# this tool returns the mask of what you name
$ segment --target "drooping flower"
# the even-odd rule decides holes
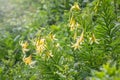
[[[82,43],[84,40],[84,30],[81,34],[80,38],[77,39],[77,41],[79,44],[83,44]]]
[[[73,17],[71,17],[70,22],[70,31],[73,31],[75,28],[76,21],[75,20]]]
[[[80,47],[80,43],[81,45],[84,40],[84,30],[81,34],[80,38],[78,38],[75,44],[74,43],[72,47],[74,48],[74,50],[81,48]]]
[[[29,45],[27,41],[23,42],[22,40],[21,42],[18,43],[22,46],[22,52],[25,53],[28,51],[29,51],[28,46]]]
[[[71,7],[70,11],[75,10],[80,10],[80,8],[78,4],[79,3],[73,3],[75,4]]]
[[[92,37],[90,37],[90,44],[94,44],[93,43],[99,44],[98,39],[97,40],[94,34],[93,32]]]

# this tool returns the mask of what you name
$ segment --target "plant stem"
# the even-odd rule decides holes
[[[117,0],[114,0],[114,5],[116,17],[117,20],[117,8],[116,4]]]

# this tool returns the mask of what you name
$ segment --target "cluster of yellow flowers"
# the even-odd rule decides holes
[[[48,59],[53,57],[52,50],[49,50],[47,44],[48,46],[47,41],[49,41],[49,40],[53,42],[54,41],[58,40],[57,38],[56,40],[55,34],[54,34],[50,32],[46,37],[42,38],[36,38],[33,40],[33,44],[35,48],[35,53],[39,55],[40,57],[41,55],[41,59],[43,56],[43,58],[48,60]],[[77,25],[78,27],[78,24],[75,19],[72,13],[72,16],[70,20],[70,31],[73,31],[75,32],[73,38],[77,41],[73,44],[72,45],[71,47],[75,49],[74,50],[81,48],[81,44],[84,42],[84,38],[85,34],[84,29],[83,29],[79,38],[77,38],[77,31],[74,31],[76,28]],[[22,52],[24,53],[23,60],[23,61],[26,65],[30,65],[32,68],[35,63],[36,62],[32,60],[32,54],[30,54],[30,55],[26,57],[26,53],[29,51],[28,46],[29,48],[29,44],[26,40],[25,42],[21,41],[20,44],[22,48]],[[89,40],[90,40],[90,44],[97,43],[98,43],[97,39],[96,39],[94,34],[92,34]],[[71,7],[70,11],[76,10],[80,10],[80,8],[78,4],[76,3]],[[60,44],[59,43],[55,43],[55,47],[58,48],[60,47]]]
[[[75,32],[73,37],[74,41],[77,37],[77,31],[75,30],[77,27],[77,25],[79,25],[76,21],[73,15],[73,13],[70,20],[70,24],[69,22],[70,26],[70,31],[74,31]],[[76,41],[77,42],[73,44],[72,47],[73,49],[74,47],[74,50],[81,48],[81,46],[80,46],[84,41],[84,28],[80,36]],[[95,37],[94,32],[91,37],[89,39],[90,44],[97,43],[98,45],[98,41]],[[71,8],[70,11],[72,12],[74,10],[79,10],[77,11],[81,10],[78,4],[79,3],[75,3]]]
[[[47,47],[46,45],[46,41],[43,37],[42,39],[36,39],[35,41],[36,53],[43,57],[43,58],[48,59],[51,57],[53,57],[52,51],[51,50],[46,50]],[[55,40],[53,39],[57,39],[54,37],[56,36],[51,34],[49,38],[50,39]],[[42,55],[43,51],[45,51],[45,50],[48,52],[44,52],[46,53]]]
[[[75,49],[73,50],[75,50],[79,48],[80,48],[80,44],[83,44],[81,43],[85,40],[83,40],[84,36],[84,30],[81,35],[77,40],[76,43],[71,46]],[[74,31],[76,27],[77,23],[78,24],[74,18],[73,13],[72,16],[70,20],[70,31]],[[75,4],[71,7],[70,11],[72,12],[74,10],[79,10],[77,11],[81,10],[78,4],[79,3],[73,3]],[[76,31],[73,38],[75,39],[73,40],[75,40],[77,36],[77,35]]]
[[[46,49],[45,46],[46,48],[45,39],[43,38],[41,39],[36,39],[35,42],[35,48],[36,46],[35,50],[36,48],[36,53],[40,54],[41,56],[42,52]]]
[[[26,52],[30,51],[29,50],[28,48],[29,44],[27,41],[23,42],[22,40],[20,43],[20,44],[22,48],[22,51],[24,54],[23,58],[23,62],[25,62],[25,64],[31,66],[29,67],[33,67],[33,66],[35,63],[35,61],[32,61],[32,55],[28,55],[30,56],[26,57]]]
[[[72,13],[74,10],[80,11],[81,10],[78,4],[79,3],[73,3],[75,4],[71,7],[70,11],[72,15],[70,19],[70,31],[76,30],[75,29],[75,27],[79,25],[76,21],[75,18]]]
[[[74,48],[74,50],[81,48],[80,45],[80,43],[81,45],[83,41],[84,43],[84,30],[81,34],[80,38],[78,38],[75,44],[74,43],[72,47]],[[94,34],[95,33],[92,33],[92,35],[89,39],[90,44],[97,43],[95,44],[99,44],[98,39],[97,40]]]
[[[40,38],[36,38],[35,40],[33,40],[34,42],[33,42],[34,44],[33,44],[35,46],[35,50],[36,52],[34,53],[39,54],[41,57],[44,57],[45,59],[48,59],[53,57],[53,55],[51,50],[46,50],[47,46],[46,46],[46,41],[45,38],[42,38],[40,39]],[[30,45],[29,44],[26,40],[25,42],[21,41],[20,44],[22,48],[22,52],[25,53],[23,54],[23,61],[26,65],[29,65],[30,67],[33,67],[36,61],[34,61],[32,60],[32,54],[30,54],[28,57],[26,53],[29,51],[28,46]],[[55,35],[51,34],[49,35],[49,39],[51,39],[51,40],[58,40],[55,38]],[[42,55],[42,53],[45,51],[45,54]],[[57,46],[60,46],[57,44]],[[46,50],[46,51],[45,50]]]

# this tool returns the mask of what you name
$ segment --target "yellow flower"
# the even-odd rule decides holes
[[[36,51],[37,53],[41,53],[45,50],[45,46],[43,45],[39,45],[41,46],[36,46]]]
[[[56,48],[60,47],[60,44],[58,42],[55,46]]]
[[[51,32],[49,35],[49,38],[53,41],[54,40],[58,40],[55,38],[55,34],[54,36]]]
[[[75,28],[76,21],[75,20],[72,16],[71,18],[70,23],[70,31],[73,31]]]
[[[49,60],[50,57],[53,57],[52,51],[48,51],[46,54],[46,56]]]
[[[27,49],[29,44],[28,43],[27,41],[23,42],[22,40],[21,42],[19,42],[22,47],[22,52],[25,53],[28,51],[30,50],[28,49]]]
[[[70,11],[75,10],[80,10],[80,8],[78,4],[79,3],[73,3],[75,4],[71,7]]]
[[[76,44],[72,44],[74,45],[72,46],[74,49],[75,50],[80,48],[80,46],[78,42],[74,43]]]
[[[45,41],[45,39],[37,39],[36,42],[36,46],[43,45],[44,45]]]
[[[25,62],[26,66],[27,64],[30,65],[32,61],[32,55],[28,56],[30,57],[23,58],[23,62]]]
[[[81,45],[84,39],[84,30],[81,34],[80,38],[78,38],[75,44],[74,43],[72,47],[75,49],[73,50],[75,50],[79,48],[80,48],[80,43]]]
[[[36,39],[35,44],[37,54],[38,53],[40,53],[41,56],[41,54],[45,49],[46,45],[45,44],[45,39]]]
[[[95,44],[99,44],[98,40],[96,39],[94,33],[93,33],[91,38],[90,39],[90,44],[97,43]]]
[[[33,67],[36,62],[37,61],[32,61],[32,55],[31,55],[27,57],[24,56],[23,58],[23,62],[27,65],[28,65],[32,68],[35,68]]]
[[[79,44],[83,44],[82,43],[84,39],[84,30],[81,34],[80,38],[77,39],[77,41]]]

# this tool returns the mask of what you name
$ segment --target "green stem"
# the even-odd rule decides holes
[[[117,0],[114,0],[114,5],[116,17],[117,19],[117,8],[116,4]]]
[[[66,0],[65,3],[66,9],[69,9],[69,0]]]

